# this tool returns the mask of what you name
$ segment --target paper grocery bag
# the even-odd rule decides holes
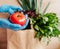
[[[27,30],[29,29],[25,30],[15,31],[8,29],[7,30],[7,49],[47,49],[45,45],[42,43],[36,38],[34,38],[35,32],[33,29],[31,29]]]
[[[7,29],[7,49],[31,49],[33,48],[29,46],[33,46],[34,42],[34,30],[29,29],[31,30],[25,30],[15,31]]]
[[[35,32],[33,29],[31,29],[27,30],[29,29],[25,30],[15,31],[8,29],[7,30],[7,49],[37,49],[44,48],[45,49],[44,45],[41,45],[40,41],[38,39],[34,38]]]

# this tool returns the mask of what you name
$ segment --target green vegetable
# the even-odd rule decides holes
[[[60,31],[57,27],[59,22],[59,20],[56,14],[57,13],[46,13],[47,10],[50,4],[50,2],[47,3],[49,4],[45,5],[47,6],[43,8],[45,8],[42,12],[42,8],[43,0],[17,0],[20,4],[21,6],[25,11],[22,12],[29,15],[27,16],[31,17],[30,18],[32,22],[34,30],[36,31],[35,37],[39,39],[39,40],[43,37],[47,37],[48,39],[52,37],[58,37],[60,35]],[[39,5],[39,3],[40,3],[40,4]]]
[[[58,21],[59,21],[57,15],[54,13],[47,13],[43,15],[43,17],[40,16],[40,15],[36,18],[32,18],[33,20],[32,21],[34,28],[37,32],[36,37],[40,36],[38,37],[41,39],[40,37],[45,37],[43,36],[48,37],[56,37],[60,35],[60,31],[57,29]],[[45,18],[49,20],[47,20],[43,19]]]

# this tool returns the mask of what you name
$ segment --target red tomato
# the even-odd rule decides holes
[[[23,13],[15,12],[17,13],[13,13],[10,17],[10,21],[15,24],[20,24],[22,27],[26,22],[26,18],[24,14]]]

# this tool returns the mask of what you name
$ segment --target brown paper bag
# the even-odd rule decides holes
[[[20,31],[13,31],[13,30],[9,30],[9,29],[7,30],[7,39],[8,41],[7,42],[8,42],[8,46],[7,49],[30,49],[30,47],[28,48],[29,45],[29,43],[33,42],[33,41],[29,42],[29,38],[31,40],[31,37],[29,37],[30,35],[31,34],[31,36],[33,36],[32,34],[33,34],[34,31],[33,30],[22,30],[22,31],[21,30]],[[32,34],[31,34],[32,33]]]

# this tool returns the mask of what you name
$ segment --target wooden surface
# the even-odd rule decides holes
[[[0,49],[7,49],[7,30],[2,28],[0,28]],[[6,18],[6,20],[9,16],[9,14],[5,13],[0,13],[0,18]]]
[[[6,29],[2,29],[1,27],[0,32],[0,49],[7,49],[7,36]]]
[[[17,40],[20,38],[20,41],[21,43],[20,44],[22,45],[20,46],[21,48],[20,49],[60,49],[60,43],[57,38],[52,38],[51,41],[48,46],[44,42],[39,42],[36,39],[34,39],[33,34],[35,33],[30,31],[30,32],[27,32],[26,31],[24,32],[23,31],[21,32],[21,31],[16,32],[8,29],[7,31],[6,29],[2,29],[2,28],[0,28],[0,49],[7,49],[7,45],[6,42],[7,42],[7,35],[10,35],[11,36],[12,35],[13,36],[12,39],[10,37],[11,41],[14,39]],[[46,5],[48,1],[51,1],[51,4],[48,10],[46,11],[53,12],[57,13],[58,17],[60,18],[60,8],[59,7],[60,7],[60,0],[44,0],[43,8],[44,8],[44,6],[46,6]],[[2,4],[16,5],[19,6],[19,4],[16,2],[16,0],[5,0],[3,1],[3,0],[0,0],[0,7]],[[8,18],[9,15],[8,14],[0,14],[0,18]],[[13,44],[13,42],[12,43],[10,43],[10,46],[13,46],[11,44]],[[15,39],[15,38],[18,37],[17,39]],[[16,44],[15,44],[15,47],[16,47]],[[9,48],[12,49],[12,47]],[[60,26],[59,26],[60,29]],[[13,49],[14,49],[14,46]],[[9,33],[7,34],[7,33]],[[26,39],[28,39],[26,40]],[[15,41],[15,42],[17,42]],[[31,33],[30,33],[31,32]],[[14,36],[13,35],[14,35]],[[9,36],[8,36],[9,37]],[[16,36],[16,37],[15,36]],[[19,42],[19,41],[18,41]],[[16,49],[16,48],[15,49]]]

